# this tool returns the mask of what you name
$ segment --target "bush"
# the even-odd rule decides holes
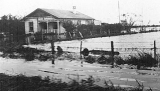
[[[139,69],[142,67],[153,67],[157,66],[158,62],[157,60],[153,58],[151,54],[147,53],[138,53],[138,55],[129,55],[129,56],[128,58],[124,60],[122,57],[118,56],[114,56],[114,62],[118,65],[126,64],[130,65],[134,65],[138,67],[136,68]],[[112,59],[111,56],[105,56],[103,55],[99,57],[92,56],[88,56],[86,59],[86,62],[91,63],[98,62],[96,63],[103,64],[110,64],[112,63]]]
[[[96,63],[103,64],[111,64],[112,63],[112,59],[111,56],[100,55],[102,56],[98,57],[94,56],[89,56],[86,58],[86,62],[91,63],[98,62]],[[114,60],[116,64],[121,65],[121,64],[125,64],[125,61],[121,58],[123,57],[118,56],[114,56]]]
[[[116,56],[115,55],[114,60],[117,65],[121,65],[126,63],[125,62],[122,57],[118,56]]]
[[[92,56],[87,56],[89,57],[85,58],[85,61],[89,63],[95,63],[96,62],[96,58]]]
[[[119,86],[114,86],[114,84],[113,82],[109,80],[104,82],[105,86],[103,87],[96,85],[95,84],[96,80],[91,76],[85,80],[84,79],[79,82],[74,79],[70,83],[60,82],[62,81],[54,82],[56,81],[51,81],[49,77],[47,77],[43,79],[39,76],[27,77],[23,75],[11,76],[10,76],[0,73],[0,80],[1,84],[0,91],[144,91],[144,87],[142,83],[142,86],[138,81],[136,82],[140,85],[134,88],[123,88]]]
[[[151,56],[153,55],[146,53],[137,53],[139,54],[135,56],[131,55],[130,54],[130,58],[129,56],[128,59],[126,61],[127,64],[136,65],[138,69],[142,66],[145,67],[152,67],[157,65],[158,61]]]
[[[105,57],[103,54],[102,56],[98,58],[97,62],[101,64],[110,64],[112,61],[111,57]]]
[[[37,32],[33,35],[35,36],[35,41],[42,41],[42,32]]]

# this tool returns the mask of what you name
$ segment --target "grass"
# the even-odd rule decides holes
[[[110,81],[106,81],[104,82],[105,86],[103,87],[99,86],[94,84],[95,81],[93,77],[91,76],[87,79],[86,80],[82,80],[79,82],[75,80],[72,80],[68,83],[62,82],[61,80],[57,81],[50,81],[52,80],[48,77],[43,78],[43,79],[39,76],[27,77],[23,75],[19,75],[13,76],[6,75],[2,73],[0,73],[0,91],[144,91],[144,87],[138,81],[136,82],[140,85],[134,88],[123,88],[118,86],[114,86],[114,84]]]
[[[143,68],[146,67],[153,67],[157,66],[158,62],[157,60],[153,58],[151,54],[147,53],[138,53],[138,54],[134,56],[132,55],[131,55],[125,60],[126,64],[136,65],[137,67],[137,69],[141,69],[142,66]]]
[[[147,67],[153,67],[157,66],[158,62],[158,60],[154,59],[151,54],[147,53],[142,52],[144,53],[139,53],[136,55],[129,55],[127,58],[123,59],[122,57],[118,56],[114,56],[114,61],[117,65],[121,65],[125,64],[137,66],[137,69],[139,69]],[[102,55],[97,57],[93,56],[89,56],[86,58],[86,62],[90,63],[94,63],[96,62],[100,64],[111,64],[113,60],[112,60],[111,56],[106,56]]]

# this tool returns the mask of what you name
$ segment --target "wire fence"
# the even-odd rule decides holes
[[[144,53],[142,52],[148,53],[154,56],[155,55],[156,55],[160,54],[160,42],[152,41],[154,42],[114,42],[113,40],[114,46],[114,51],[119,52],[121,56],[133,55],[139,53]],[[85,48],[88,48],[90,50],[98,50],[111,51],[111,42],[94,42],[94,41],[92,42],[82,41],[82,50]],[[80,52],[80,43],[81,41],[71,41],[69,42],[61,42],[55,43],[56,45],[54,46],[61,46],[64,50],[72,52]]]
[[[126,42],[124,41],[113,41],[114,45],[114,51],[116,51],[120,53],[120,55],[128,55],[135,54],[140,52],[144,52],[149,53],[153,55],[156,55],[153,53],[160,54],[160,42],[155,42],[155,43],[154,45],[154,41],[145,42],[141,41],[138,42],[133,40],[133,41]],[[86,40],[77,40],[75,41],[68,41],[56,42],[56,45],[54,46],[61,46],[64,50],[72,52],[80,52],[80,42],[82,41],[82,49],[81,47],[82,51],[84,48],[88,48],[90,50],[100,50],[111,51],[111,41],[106,41],[96,40],[97,41],[88,40],[90,41]],[[25,35],[22,35],[18,38],[12,39],[14,38],[9,38],[12,42],[12,40],[17,40],[15,39],[19,40],[23,38],[20,38],[20,37]],[[6,41],[7,39],[7,38],[5,39]]]

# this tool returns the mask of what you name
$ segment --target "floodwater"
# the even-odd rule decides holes
[[[156,42],[157,54],[160,53],[160,32],[153,32],[149,33],[141,33],[129,35],[114,36],[110,37],[93,38],[91,39],[75,40],[71,41],[55,42],[55,46],[61,46],[64,51],[75,52],[77,52],[77,54],[80,50],[81,40],[82,42],[82,49],[87,48],[90,50],[105,50],[110,51],[111,49],[111,41],[115,42],[114,43],[114,50],[120,52],[120,55],[132,54],[136,54],[140,52],[145,52],[153,54],[154,52],[153,47],[154,49],[154,41]],[[49,43],[45,44],[37,45],[25,45],[27,46],[40,49],[44,49],[48,51],[51,51],[51,44]]]
[[[49,60],[44,62],[36,60],[32,61],[26,61],[23,59],[17,59],[1,58],[0,56],[0,72],[2,73],[14,75],[23,74],[29,76],[40,76],[44,77],[48,76],[52,79],[54,80],[56,79],[60,79],[63,81],[68,82],[72,80],[70,79],[75,79],[78,81],[82,80],[80,79],[85,79],[89,77],[89,76],[93,76],[93,77],[98,85],[103,86],[104,81],[108,81],[111,80],[116,86],[129,87],[138,86],[138,82],[137,84],[136,80],[141,84],[143,83],[144,86],[147,90],[150,86],[154,91],[159,91],[160,89],[159,85],[160,83],[160,70],[155,71],[149,70],[140,70],[123,68],[122,69],[118,68],[110,68],[110,65],[102,65],[94,63],[95,64],[91,64],[83,62],[83,64],[81,64],[81,61],[73,60],[55,60],[55,64],[51,64],[51,60],[50,62]]]
[[[96,84],[101,85],[103,85],[105,79],[106,81],[111,80],[114,84],[115,85],[119,85],[123,87],[135,86],[139,86],[136,80],[147,88],[151,87],[153,90],[158,91],[160,90],[159,83],[160,85],[160,71],[158,68],[156,71],[150,70],[141,70],[122,68],[123,69],[115,68],[110,68],[109,65],[102,65],[94,63],[95,64],[91,64],[83,62],[83,64],[81,64],[81,60],[61,60],[55,59],[55,64],[51,64],[51,60],[50,60],[43,62],[38,60],[30,61],[26,61],[23,59],[16,59],[4,58],[0,57],[0,72],[3,73],[14,75],[19,74],[23,74],[29,76],[37,76],[39,75],[43,77],[48,76],[52,78],[60,79],[63,81],[67,82],[71,80],[72,79],[76,79],[78,82],[79,80],[88,78],[89,76],[93,76],[96,81]],[[114,46],[115,48],[119,48],[125,49],[125,53],[127,51],[129,51],[124,48],[153,48],[153,43],[155,39],[156,41],[156,47],[160,49],[160,41],[159,43],[160,37],[160,32],[153,32],[151,33],[136,34],[130,35],[125,35],[109,37],[98,38],[88,39],[82,40],[82,47],[85,48],[93,49],[97,49],[110,50],[110,41],[114,41]],[[81,40],[75,40],[73,41],[56,42],[54,46],[60,46],[62,47],[64,51],[77,52],[81,51],[80,50],[80,42]],[[26,46],[50,51],[51,49],[51,45],[49,42],[48,44],[30,45],[24,45]]]

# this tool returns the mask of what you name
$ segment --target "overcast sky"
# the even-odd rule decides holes
[[[143,20],[143,24],[148,24],[149,21],[149,24],[160,24],[160,0],[4,0],[0,0],[0,16],[9,14],[21,16],[25,16],[33,11],[38,8],[58,9],[67,10],[72,10],[72,7],[75,6],[79,12],[83,13],[103,22],[114,23],[118,23],[119,20],[118,15],[119,17],[118,8],[118,1],[119,1],[120,10],[120,14],[128,13],[130,14],[134,14],[138,15],[138,18],[136,18],[137,22]],[[121,15],[121,19],[123,18]]]

